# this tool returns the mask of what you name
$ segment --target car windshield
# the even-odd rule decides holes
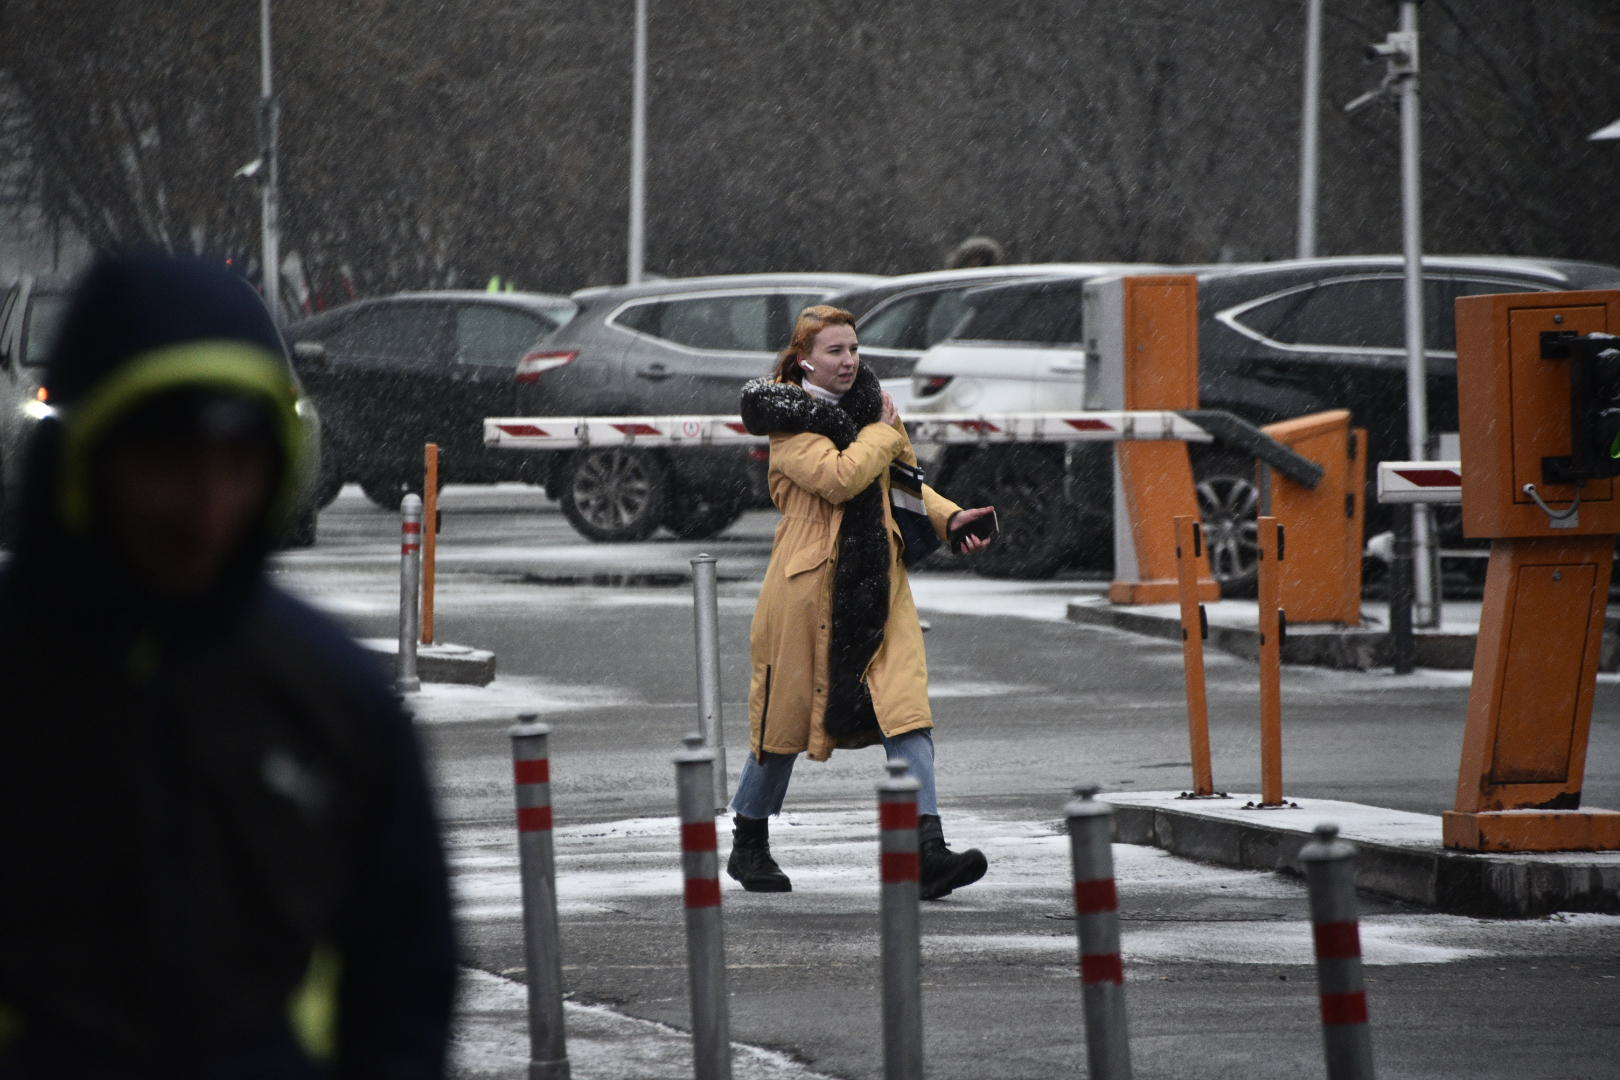
[[[25,365],[41,366],[45,365],[59,333],[69,299],[64,295],[34,293],[29,306],[26,337],[27,343],[23,361]]]
[[[950,334],[951,338],[962,340],[1018,342],[1046,344],[1076,344],[1083,341],[1082,292],[1078,283],[1066,282],[1061,287],[987,292],[969,299],[970,311]]]

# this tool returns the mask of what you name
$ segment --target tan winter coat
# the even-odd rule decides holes
[[[773,500],[782,513],[751,631],[750,750],[787,754],[807,751],[814,760],[828,759],[837,742],[824,729],[832,594],[844,503],[876,480],[881,482],[890,553],[889,604],[882,643],[866,671],[877,720],[886,736],[932,727],[922,632],[901,554],[900,534],[889,501],[889,464],[897,458],[915,466],[917,459],[903,425],[867,424],[842,452],[829,437],[812,433],[772,434],[768,482]],[[925,485],[924,500],[936,534],[944,540],[950,517],[962,508]]]

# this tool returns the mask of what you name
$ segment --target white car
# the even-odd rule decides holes
[[[963,295],[968,313],[948,338],[924,351],[913,370],[908,416],[961,412],[982,413],[1078,410],[1084,408],[1086,354],[1082,316],[1084,285],[1093,278],[1127,272],[1161,272],[1166,267],[1137,264],[1087,264],[1066,275],[981,287]],[[996,504],[1003,533],[998,543],[975,558],[975,569],[988,576],[1045,577],[1070,564],[1105,564],[1111,553],[1111,472],[1108,445],[1098,444],[998,446],[994,447],[918,445],[918,455],[931,482],[965,505]]]

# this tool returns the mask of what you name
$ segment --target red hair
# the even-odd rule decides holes
[[[850,312],[828,305],[816,305],[804,309],[798,316],[789,346],[778,355],[773,374],[778,381],[801,383],[804,373],[799,363],[811,352],[817,335],[829,326],[842,325],[855,329],[855,318]]]

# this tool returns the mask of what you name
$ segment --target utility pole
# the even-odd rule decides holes
[[[1299,216],[1296,254],[1300,259],[1316,256],[1316,238],[1319,148],[1319,113],[1320,109],[1322,0],[1306,0],[1306,23],[1304,49],[1299,188]]]
[[[647,62],[647,0],[635,0],[630,196],[629,203],[627,284],[636,284],[642,280],[645,256],[645,193]]]
[[[1405,271],[1405,325],[1408,432],[1412,461],[1429,459],[1423,302],[1420,165],[1418,0],[1395,0],[1399,9],[1398,29],[1366,49],[1369,59],[1384,58],[1387,70],[1379,87],[1344,106],[1348,113],[1379,100],[1396,99],[1400,114],[1402,230]],[[1428,629],[1439,625],[1441,614],[1440,586],[1432,517],[1427,506],[1413,505],[1413,583],[1416,596],[1414,624]]]
[[[278,167],[277,153],[278,105],[273,94],[270,0],[261,0],[261,94],[258,113],[262,215],[262,286],[264,299],[278,327],[283,323],[283,313],[280,298],[279,268],[280,264],[279,242]]]

